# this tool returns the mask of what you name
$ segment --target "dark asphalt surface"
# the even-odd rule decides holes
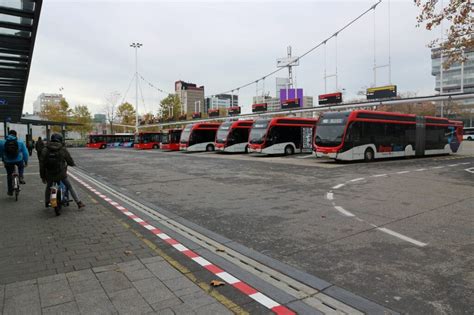
[[[111,149],[103,150],[71,149],[77,164],[89,173],[136,194],[138,200],[143,199],[268,256],[277,259],[397,311],[414,314],[474,314],[474,175],[463,169],[474,166],[474,151],[470,145],[465,155],[383,161],[368,164],[364,163],[339,164],[298,157],[255,157],[206,153],[188,154],[176,152],[138,151],[131,149]],[[372,224],[383,227],[428,245],[422,247],[377,230]],[[343,215],[335,209],[334,204],[354,214],[361,220]],[[336,185],[358,178],[364,178],[337,189],[331,189]],[[332,190],[335,200],[328,200],[327,192]],[[380,177],[370,176],[388,174]]]

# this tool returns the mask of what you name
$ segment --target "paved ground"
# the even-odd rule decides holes
[[[34,157],[25,173],[26,184],[23,188],[18,203],[4,193],[0,198],[0,314],[173,314],[215,314],[246,313],[245,309],[266,314],[248,299],[240,298],[242,308],[228,299],[240,296],[228,289],[210,288],[208,284],[211,275],[202,271],[199,277],[182,266],[180,262],[163,253],[162,249],[146,240],[134,227],[113,213],[75,183],[75,185],[87,206],[85,211],[78,211],[75,205],[66,208],[61,216],[55,217],[53,210],[43,208],[43,185],[39,180],[37,164]],[[4,169],[1,173],[1,191],[6,193]]]
[[[354,163],[340,164],[316,161],[311,158],[278,157],[273,158],[209,154],[186,154],[171,152],[110,149],[101,151],[74,149],[80,167],[96,177],[119,187],[139,200],[147,201],[254,250],[307,272],[397,311],[408,313],[472,314],[474,310],[474,279],[471,266],[474,258],[473,243],[474,201],[473,174],[464,170],[474,166],[474,151],[471,143],[464,155],[405,160],[394,160],[371,163]]]

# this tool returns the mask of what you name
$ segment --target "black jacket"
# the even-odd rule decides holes
[[[70,154],[66,148],[60,143],[56,142],[49,142],[45,148],[41,151],[40,160],[40,174],[41,178],[50,181],[59,181],[67,177],[67,166],[76,166]],[[48,160],[49,155],[51,151],[59,151],[59,153],[62,158],[64,165],[54,170],[48,170],[46,167]]]

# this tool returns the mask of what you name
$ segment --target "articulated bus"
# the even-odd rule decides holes
[[[132,147],[134,143],[134,134],[122,134],[106,135],[102,135],[96,134],[98,135],[89,135],[87,145],[88,148],[100,149],[104,149],[107,147]]]
[[[248,140],[250,131],[255,120],[238,120],[236,121],[231,121],[222,123],[218,129],[215,141],[215,147],[216,151],[225,152],[233,152],[248,153]]]
[[[190,151],[194,152],[201,151],[214,151],[215,147],[214,143],[217,131],[221,123],[193,123],[186,126],[181,134],[180,145],[180,151]]]
[[[275,118],[257,119],[252,127],[249,138],[249,152],[253,153],[272,154],[281,154],[290,155],[296,153],[312,152],[312,141],[314,130],[317,120],[312,118],[279,117]]]
[[[463,127],[462,122],[435,117],[396,113],[361,110],[356,110],[351,112],[334,112],[324,113],[320,118],[317,124],[314,140],[314,149],[318,157],[327,157],[339,160],[362,160],[371,161],[380,158],[432,155],[439,154],[450,154],[458,151],[462,141]]]
[[[136,133],[134,148],[137,149],[158,149],[160,146],[162,136],[161,132],[141,132],[137,134]]]
[[[172,129],[164,130],[162,132],[162,139],[160,148],[163,150],[175,151],[179,151],[180,147],[180,139],[182,131],[182,129],[174,128],[176,129]]]

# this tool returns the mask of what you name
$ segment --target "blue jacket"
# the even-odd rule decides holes
[[[27,148],[23,141],[19,140],[14,136],[13,135],[9,135],[5,140],[0,140],[0,156],[4,162],[4,163],[9,164],[24,161],[24,163],[27,163],[29,157]],[[19,141],[18,142],[19,153],[15,159],[10,159],[6,156],[4,151],[5,147],[6,140],[10,139]]]

